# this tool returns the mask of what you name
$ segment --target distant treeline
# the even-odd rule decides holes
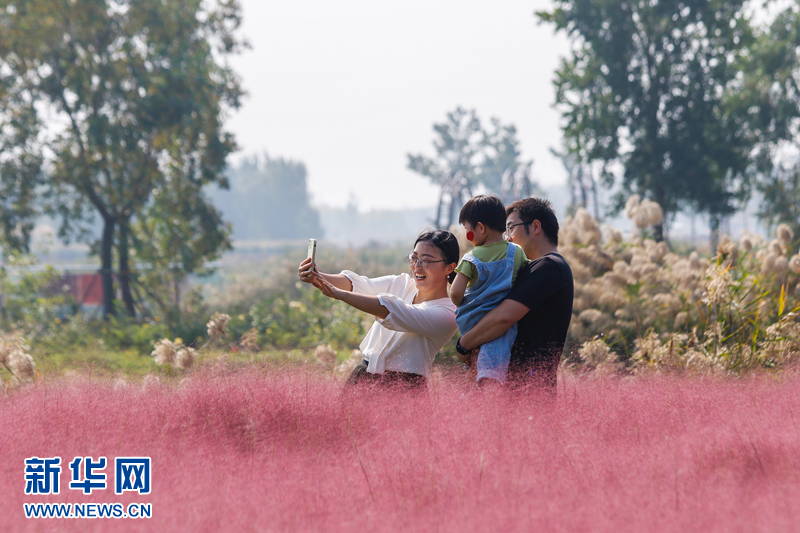
[[[374,210],[363,214],[353,202],[344,207],[311,207],[307,184],[307,172],[304,163],[290,159],[274,158],[265,153],[260,156],[251,156],[228,168],[229,189],[210,187],[208,193],[214,205],[232,225],[232,238],[239,241],[255,241],[318,238],[344,245],[361,246],[371,242],[391,244],[411,238],[433,222],[436,207],[432,205],[408,210]]]
[[[282,158],[273,159],[265,153],[260,157],[254,156],[246,158],[237,165],[229,167],[228,174],[230,189],[226,190],[215,187],[209,191],[212,201],[233,226],[233,238],[237,240],[282,240],[307,238],[311,236],[322,238],[324,233],[320,223],[320,213],[310,205],[307,187],[307,172],[304,163]]]

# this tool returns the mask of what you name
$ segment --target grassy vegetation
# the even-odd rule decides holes
[[[315,366],[275,363],[202,365],[189,379],[93,380],[82,376],[36,384],[0,397],[0,423],[4,456],[0,478],[0,513],[5,531],[87,531],[86,520],[25,519],[22,503],[153,502],[153,517],[145,521],[104,519],[90,524],[101,531],[481,531],[673,531],[677,532],[796,531],[800,516],[796,503],[800,494],[800,428],[794,411],[800,400],[798,374],[784,373],[780,379],[653,376],[622,379],[572,375],[560,381],[558,398],[540,397],[533,391],[469,390],[465,380],[446,374],[434,376],[427,394],[361,389],[343,395],[341,381]],[[74,456],[151,457],[153,462],[152,494],[116,496],[111,488],[85,496],[66,487],[70,470],[63,465]],[[22,492],[23,467],[26,457],[62,457],[61,493],[32,497]]]
[[[738,243],[724,236],[714,257],[704,256],[682,244],[673,247],[647,239],[647,234],[635,234],[626,239],[610,228],[603,228],[583,210],[562,222],[559,249],[572,266],[575,282],[575,300],[564,364],[575,370],[602,370],[622,373],[682,370],[734,373],[785,368],[800,360],[800,257],[795,253],[798,242],[787,227],[780,227],[773,241],[746,234]],[[102,376],[182,375],[180,370],[161,368],[149,354],[160,339],[180,340],[183,345],[198,350],[200,367],[223,357],[233,364],[283,364],[315,360],[314,349],[325,344],[335,351],[341,363],[358,347],[373,319],[297,281],[296,270],[306,251],[296,244],[264,252],[240,251],[227,258],[228,265],[187,290],[181,308],[170,316],[148,315],[133,319],[119,317],[105,322],[85,319],[59,286],[57,273],[51,270],[35,273],[3,271],[0,284],[5,300],[0,322],[7,335],[14,331],[25,339],[40,375],[53,376],[74,372]],[[370,277],[405,272],[407,247],[370,246],[359,249],[336,249],[322,245],[317,253],[320,271],[337,272],[347,268]],[[205,325],[215,312],[229,315],[225,337],[210,345]],[[436,366],[457,366],[453,339],[436,358]],[[10,381],[10,372],[0,367],[0,378]]]

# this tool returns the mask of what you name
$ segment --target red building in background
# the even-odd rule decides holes
[[[102,312],[103,296],[102,280],[99,272],[72,272],[66,271],[63,276],[63,283],[69,286],[69,292],[80,305],[85,313],[92,314],[96,312]]]

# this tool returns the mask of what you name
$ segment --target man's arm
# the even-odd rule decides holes
[[[478,347],[499,337],[503,334],[529,312],[529,308],[523,304],[515,300],[505,299],[494,309],[488,313],[471,329],[462,336],[460,340],[461,346],[467,350],[471,350]]]

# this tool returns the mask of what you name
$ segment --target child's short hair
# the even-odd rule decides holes
[[[462,208],[459,217],[459,223],[469,222],[473,228],[480,222],[490,229],[501,232],[505,232],[506,216],[505,208],[500,198],[495,195],[477,195],[470,199],[466,203]]]

